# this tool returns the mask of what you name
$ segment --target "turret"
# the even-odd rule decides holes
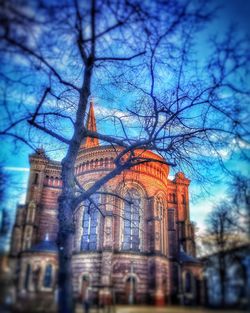
[[[42,149],[38,149],[37,148],[36,153],[32,154],[29,156],[30,166],[30,173],[28,187],[28,191],[27,196],[26,203],[28,203],[33,200],[38,204],[41,199],[41,189],[42,189],[45,176],[45,169],[48,162],[49,161],[45,154],[45,151]]]

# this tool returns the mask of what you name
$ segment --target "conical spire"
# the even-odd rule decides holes
[[[86,128],[90,131],[95,132],[97,131],[96,125],[96,121],[94,111],[94,101],[92,97],[90,101],[90,106],[88,116]],[[99,146],[99,139],[97,138],[86,137],[84,140],[83,145],[82,143],[81,148],[90,148],[94,147]]]

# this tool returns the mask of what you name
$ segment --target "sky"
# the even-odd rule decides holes
[[[3,164],[5,172],[9,175],[10,184],[8,184],[6,192],[6,199],[2,204],[2,208],[5,208],[10,214],[12,224],[14,220],[16,205],[19,203],[24,203],[29,172],[29,165],[28,156],[33,150],[19,143],[4,138],[1,149],[0,162]],[[191,220],[195,222],[201,235],[205,229],[205,220],[207,215],[213,207],[217,203],[228,196],[228,184],[230,181],[230,174],[222,170],[216,162],[209,170],[204,169],[203,175],[208,177],[212,171],[215,175],[212,181],[202,184],[198,181],[192,180],[190,187],[190,210]],[[229,5],[222,12],[211,25],[199,34],[194,44],[195,57],[201,65],[209,53],[209,44],[208,39],[220,30],[222,35],[231,18],[241,24],[241,29],[247,29],[249,7],[245,9],[244,1],[237,1],[237,5],[232,1],[228,1]],[[111,88],[107,92],[96,84],[93,89],[93,95],[95,99],[95,110],[99,128],[103,131],[109,131],[110,127],[109,120],[104,119],[107,114],[118,117],[125,114],[127,105],[133,100],[132,94],[126,94]],[[244,175],[250,177],[249,165],[246,161],[241,159],[237,150],[232,154],[225,148],[221,153],[224,163],[228,171],[236,171],[240,172]],[[47,141],[43,134],[36,134],[32,133],[28,135],[36,139],[37,143],[41,142],[45,143],[46,151],[50,157],[59,160],[63,157],[64,147]],[[19,99],[20,103],[15,102],[18,96],[25,91],[17,89],[11,100],[16,113],[23,107],[22,98]],[[32,107],[33,100],[32,95],[33,90],[27,88],[26,99],[30,99],[30,104],[25,103],[26,107]],[[65,131],[70,135],[70,126],[64,122],[60,127]],[[4,238],[0,238],[0,247],[5,245],[10,236]],[[230,96],[225,95],[224,100],[230,102]],[[245,151],[249,156],[249,146],[245,146]],[[18,77],[19,73],[12,72],[13,77]],[[135,122],[127,119],[127,123],[131,125]],[[164,79],[171,79],[171,77],[166,78],[163,74],[162,80],[164,84]],[[53,106],[53,100],[47,104]],[[15,62],[20,62],[20,59],[15,59]],[[220,1],[217,3],[222,3],[225,1]],[[136,128],[132,132],[136,133]],[[70,113],[70,107],[67,112]],[[104,82],[108,84],[108,80]],[[40,83],[44,83],[41,79]],[[173,175],[174,171],[170,173]]]

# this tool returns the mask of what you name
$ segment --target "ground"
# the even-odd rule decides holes
[[[104,310],[99,309],[99,311],[94,309],[91,310],[90,313],[190,313],[221,313],[225,312],[230,313],[239,313],[243,311],[237,310],[214,310],[202,308],[179,307],[173,307],[171,306],[158,308],[153,306],[117,306],[115,309],[113,308],[108,309]],[[84,313],[80,306],[78,307],[77,308],[77,313]]]

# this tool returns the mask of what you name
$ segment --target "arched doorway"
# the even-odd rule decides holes
[[[86,295],[90,282],[89,276],[87,274],[85,275],[86,274],[82,275],[80,285],[80,291],[81,299],[87,298],[86,297]]]
[[[129,276],[126,280],[125,286],[126,302],[126,303],[131,304],[135,304],[136,302],[136,278],[133,276]]]

